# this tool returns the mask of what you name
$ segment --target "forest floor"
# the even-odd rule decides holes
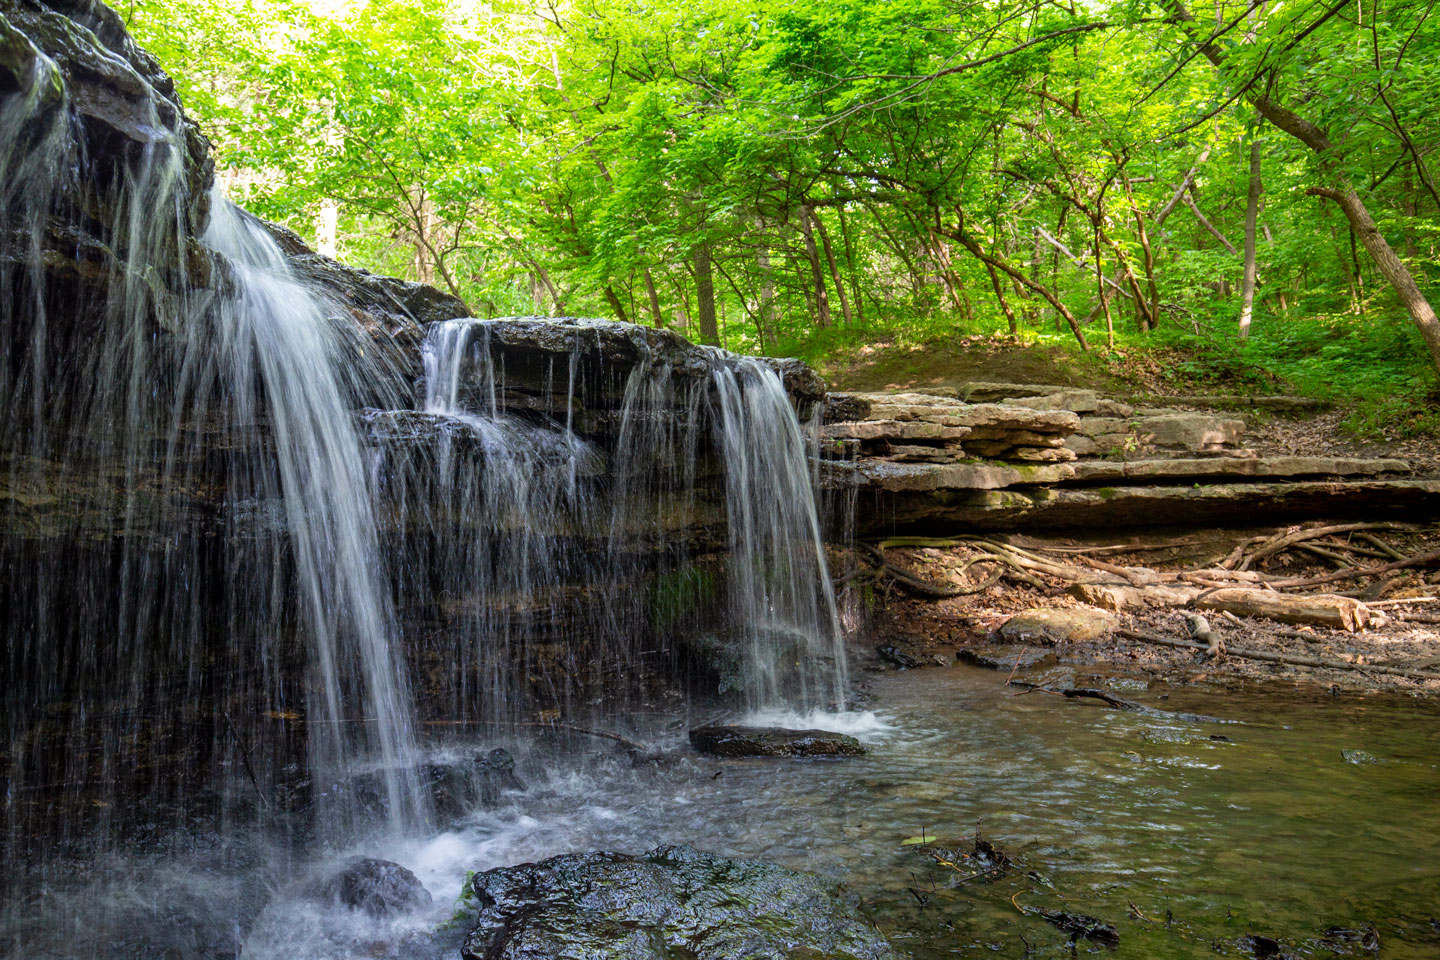
[[[1113,626],[1101,639],[1061,642],[1046,652],[1031,673],[1046,665],[1124,672],[1178,684],[1292,684],[1332,693],[1440,697],[1440,571],[1431,559],[1414,567],[1319,588],[1355,594],[1381,614],[1384,624],[1351,631],[1316,625],[1285,625],[1264,618],[1205,613],[1209,626],[1227,648],[1290,658],[1348,662],[1346,669],[1280,663],[1169,647],[1124,634],[1192,640],[1191,611],[1184,607],[1152,608],[1132,606],[1113,614]],[[1137,353],[1101,360],[1059,347],[1022,344],[1004,337],[969,337],[918,345],[884,344],[860,348],[819,366],[833,390],[867,391],[946,386],[973,381],[1062,384],[1142,403],[1146,395],[1294,395],[1284,384],[1229,390],[1213,379],[1188,391],[1161,356]],[[884,560],[928,583],[977,591],[947,598],[920,595],[886,576],[858,580],[868,607],[874,649],[890,648],[870,664],[888,670],[898,662],[950,663],[965,651],[989,651],[1012,642],[997,633],[1011,616],[1030,609],[1091,609],[1068,592],[1069,582],[1032,571],[1031,583],[1008,577],[981,589],[994,566],[965,567],[978,548],[962,545],[887,549]],[[1251,529],[1084,531],[1072,535],[1006,536],[998,539],[1046,557],[1065,558],[1087,555],[1114,566],[1152,570],[1164,577],[1211,564],[1248,538],[1272,538],[1296,527]],[[1344,429],[1348,411],[1343,403],[1297,417],[1241,410],[1248,425],[1243,444],[1260,456],[1393,457],[1411,462],[1417,476],[1440,476],[1440,437],[1381,431],[1362,438]],[[1338,561],[1297,546],[1264,558],[1252,568],[1262,577],[1306,578],[1336,572]],[[1385,549],[1408,558],[1440,551],[1440,523],[1383,532]],[[874,556],[836,557],[836,571],[874,562]],[[1365,669],[1369,664],[1428,674],[1433,678],[1397,676]],[[1365,557],[1365,541],[1355,540],[1359,552],[1347,558],[1357,565],[1381,563]],[[1162,541],[1184,544],[1173,549],[1155,549]],[[1318,515],[1301,526],[1318,526],[1327,519]],[[1165,406],[1186,406],[1168,398]],[[1349,534],[1332,540],[1351,543]]]

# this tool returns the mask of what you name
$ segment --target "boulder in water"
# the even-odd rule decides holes
[[[327,894],[345,905],[377,917],[382,917],[428,907],[432,900],[431,895],[414,873],[402,866],[391,861],[369,858],[352,860],[342,871],[327,882],[324,889]]]
[[[957,659],[973,666],[996,670],[1029,670],[1051,662],[1054,654],[1050,649],[1027,645],[1007,645],[1001,644],[963,648],[957,651]]]
[[[577,854],[475,874],[470,885],[478,922],[462,948],[463,960],[662,960],[681,956],[695,960],[729,960],[746,957],[780,960],[890,960],[898,955],[856,912],[857,900],[837,882],[758,860],[726,858],[681,846],[659,848],[639,857],[610,853]]]
[[[732,726],[713,725],[693,729],[688,733],[692,746],[700,752],[721,757],[829,757],[862,755],[867,751],[856,738],[843,734],[820,730],[796,730],[776,727]]]
[[[514,758],[504,749],[495,749],[472,759],[450,764],[434,764],[425,769],[436,813],[443,818],[455,818],[477,808],[489,808],[498,805],[504,793],[525,790],[525,783],[516,775]]]

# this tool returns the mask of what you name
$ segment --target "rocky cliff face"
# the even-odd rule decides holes
[[[106,834],[140,804],[157,823],[226,810],[239,818],[264,816],[365,758],[404,768],[418,718],[529,721],[572,715],[600,689],[623,697],[684,668],[682,636],[706,631],[755,656],[760,617],[779,617],[789,649],[833,640],[799,435],[790,407],[809,417],[825,387],[802,363],[741,360],[662,331],[589,320],[461,321],[463,304],[433,289],[359,271],[315,254],[294,234],[247,216],[215,193],[209,148],[159,64],[131,41],[114,11],[89,0],[0,0],[0,581],[6,613],[0,621],[0,773],[8,783],[4,858],[47,843],[58,817],[71,837]],[[402,776],[386,785],[392,808],[409,783]],[[812,662],[836,664],[824,650],[808,650]]]

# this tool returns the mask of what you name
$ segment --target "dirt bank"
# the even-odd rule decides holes
[[[1266,555],[1260,548],[1298,531],[1308,534],[1323,524],[1300,527],[1128,534],[1121,538],[996,537],[923,545],[864,544],[835,560],[839,578],[869,612],[875,669],[950,664],[958,658],[983,662],[1024,677],[1061,665],[1124,672],[1175,684],[1294,685],[1330,692],[1440,697],[1440,559],[1433,558],[1371,575],[1359,572],[1397,563],[1389,554],[1421,559],[1440,550],[1440,525],[1352,531],[1306,539]],[[1362,604],[1369,625],[1352,630],[1320,621],[1281,623],[1271,618],[1206,609],[1206,592],[1159,606],[1136,604],[1112,611],[1076,598],[1077,567],[1105,576],[1105,569],[1122,570],[1134,581],[1162,581],[1186,587],[1194,571],[1214,570],[1237,551],[1262,554],[1241,573],[1254,576],[1259,586],[1332,578],[1313,587],[1268,589],[1281,597],[1345,596],[1334,604]],[[1012,616],[1034,610],[1071,611],[1077,620],[1098,625],[1096,630],[1022,630]],[[1199,640],[1214,651],[1164,646],[1153,639],[1196,642],[1197,614],[1211,632]],[[1020,567],[983,559],[998,554],[1041,561]],[[1274,661],[1327,661],[1336,667]]]

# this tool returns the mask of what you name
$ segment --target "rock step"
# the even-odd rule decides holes
[[[1078,483],[1168,480],[1173,479],[1242,479],[1246,478],[1285,479],[1329,477],[1365,477],[1386,474],[1405,474],[1413,472],[1411,465],[1401,460],[1294,456],[1269,458],[1239,457],[1220,457],[1197,459],[1165,459],[1124,462],[1104,461],[1089,461],[1074,464],[1074,480]]]
[[[980,491],[1033,486],[1070,486],[1108,484],[1123,487],[1154,484],[1158,481],[1231,481],[1235,482],[1363,478],[1414,472],[1409,462],[1395,459],[1304,457],[1220,457],[1146,460],[1125,462],[1103,461],[1036,465],[985,463],[894,463],[866,458],[853,464],[827,464],[822,476],[830,486],[856,486],[883,492]]]
[[[1042,530],[1140,526],[1253,524],[1259,517],[1272,524],[1299,518],[1362,516],[1373,519],[1394,518],[1418,521],[1440,516],[1440,480],[1326,480],[1070,488],[1008,489],[963,489],[922,486],[924,478],[913,473],[903,481],[913,485],[887,489],[882,496],[860,498],[857,534],[917,531],[931,537],[978,531]]]

